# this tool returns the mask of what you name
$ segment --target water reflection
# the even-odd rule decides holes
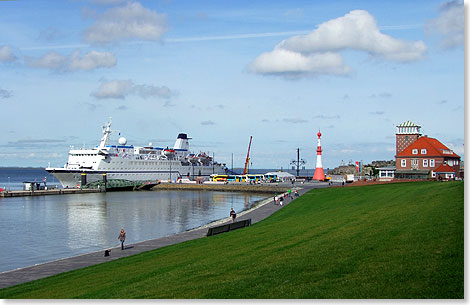
[[[200,191],[160,191],[156,192],[125,192],[8,198],[3,198],[0,202],[0,231],[4,237],[4,250],[0,251],[0,271],[8,270],[116,246],[119,244],[117,237],[121,228],[126,230],[128,244],[141,241],[175,234],[227,216],[231,207],[238,212],[250,207],[256,201],[269,196],[261,194],[231,193]]]

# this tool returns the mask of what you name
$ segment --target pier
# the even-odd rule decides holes
[[[224,184],[220,183],[196,184],[172,183],[161,183],[149,189],[153,191],[164,190],[192,190],[211,191],[234,192],[244,192],[267,193],[281,193],[286,191],[293,186],[287,183],[275,184],[255,184],[251,185],[244,183],[237,184],[239,183]],[[68,189],[58,189],[36,190],[32,191],[26,190],[16,190],[0,192],[0,197],[13,197],[32,196],[55,195],[74,194],[106,192],[104,188],[78,188],[74,189],[70,188]],[[122,190],[116,189],[113,191],[132,191],[132,189],[123,189]]]
[[[105,190],[95,189],[49,189],[47,190],[36,190],[32,191],[26,190],[21,190],[5,191],[0,193],[0,197],[13,197],[32,196],[55,195],[70,194],[93,193],[97,193],[102,192]]]

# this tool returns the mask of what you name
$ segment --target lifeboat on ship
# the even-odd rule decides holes
[[[164,156],[169,157],[173,157],[175,154],[175,150],[173,149],[167,148],[163,150],[162,153]]]
[[[199,153],[196,157],[199,162],[205,165],[206,165],[210,162],[212,158],[205,153]]]

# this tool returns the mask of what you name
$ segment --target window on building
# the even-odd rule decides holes
[[[429,161],[429,165],[430,167],[434,167],[435,165],[435,160],[434,159],[430,159]]]
[[[393,177],[393,172],[388,172],[387,175],[389,177]]]
[[[401,162],[401,167],[406,167],[406,159],[402,159]]]
[[[405,141],[408,141],[408,136],[405,136]]]
[[[421,154],[427,154],[427,149],[421,149]]]
[[[423,159],[423,167],[428,167],[428,159]]]
[[[412,159],[411,161],[411,165],[416,166],[418,165],[418,159]]]
[[[418,154],[418,149],[413,149],[412,152],[412,154]]]

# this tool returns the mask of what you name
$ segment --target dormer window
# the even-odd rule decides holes
[[[427,149],[421,149],[421,154],[427,154]]]
[[[413,149],[412,152],[412,154],[418,154],[418,149]]]

